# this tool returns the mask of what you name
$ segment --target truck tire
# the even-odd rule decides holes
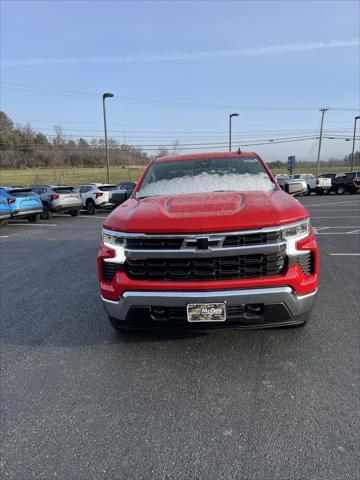
[[[306,196],[309,196],[311,193],[311,189],[309,185],[307,187],[307,191],[302,195]]]
[[[96,212],[96,207],[95,203],[92,199],[88,199],[86,202],[86,208],[88,212],[90,215],[94,215]]]
[[[38,222],[40,218],[40,214],[35,214],[37,215],[33,215],[29,217],[28,218],[29,222],[34,223]]]
[[[43,207],[43,211],[41,215],[40,216],[41,219],[46,220],[50,220],[52,217],[52,213],[51,213],[49,205],[44,204]]]
[[[79,215],[79,210],[74,210],[70,212],[71,216],[75,217]]]
[[[338,195],[343,195],[345,192],[345,186],[342,184],[335,186],[335,193]]]

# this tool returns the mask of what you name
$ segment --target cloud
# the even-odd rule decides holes
[[[144,55],[128,55],[105,57],[72,57],[63,58],[59,57],[35,58],[12,60],[5,61],[0,65],[8,67],[42,65],[73,64],[114,64],[137,63],[146,63],[201,60],[234,58],[239,57],[247,57],[265,55],[311,51],[323,49],[344,48],[358,47],[360,43],[359,39],[350,39],[346,40],[334,40],[326,42],[321,42],[303,43],[283,45],[265,46],[232,50],[206,51],[185,53],[175,53]]]

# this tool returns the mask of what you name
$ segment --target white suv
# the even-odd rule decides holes
[[[85,209],[92,215],[96,213],[96,208],[112,208],[115,206],[109,202],[109,193],[118,187],[116,185],[99,183],[93,183],[91,184],[81,185],[77,186],[74,190],[80,194],[82,198],[82,204]]]

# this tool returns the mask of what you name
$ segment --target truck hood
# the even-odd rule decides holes
[[[310,215],[301,203],[280,189],[269,192],[219,192],[166,196],[156,196],[139,199],[131,198],[114,210],[106,219],[104,223],[104,228],[125,232],[144,233],[190,233],[213,232],[260,228],[281,225],[306,218]]]

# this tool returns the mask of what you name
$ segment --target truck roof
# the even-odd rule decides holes
[[[176,161],[187,160],[192,160],[212,158],[223,158],[248,157],[259,156],[253,152],[243,152],[239,153],[235,152],[209,152],[211,153],[190,154],[178,155],[159,157],[154,160],[155,163]]]

